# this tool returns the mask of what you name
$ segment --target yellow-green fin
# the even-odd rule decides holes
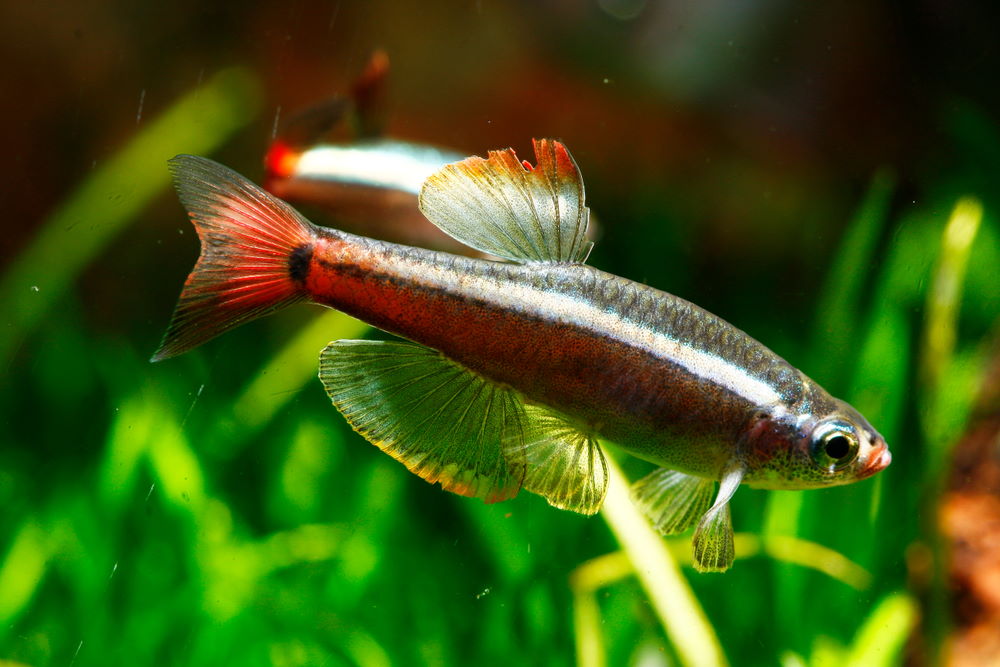
[[[608,470],[604,454],[596,440],[581,431],[563,417],[538,406],[526,405],[524,409],[527,418],[520,443],[508,438],[505,449],[511,459],[524,461],[525,467],[524,488],[545,498],[552,506],[589,515],[595,514],[601,508],[607,488]]]
[[[693,536],[694,568],[700,572],[724,572],[732,566],[734,559],[734,543],[729,501],[741,482],[745,471],[743,467],[731,467],[725,471],[721,480],[716,501],[700,521]]]
[[[490,151],[488,158],[472,157],[446,166],[425,181],[419,197],[420,209],[428,219],[448,234],[472,248],[517,262],[585,262],[593,244],[586,237],[590,210],[584,205],[584,184],[578,168],[565,146],[557,141],[544,139],[533,141],[537,167],[519,159],[512,149]]]
[[[660,468],[647,475],[632,485],[631,494],[633,501],[649,519],[655,528],[663,535],[671,535],[683,532],[695,524],[708,509],[711,504],[715,481],[690,475],[667,469]]]
[[[524,413],[520,396],[511,390],[493,384],[445,358],[436,351],[413,343],[352,340],[341,340],[329,344],[320,355],[320,377],[333,403],[356,431],[428,482],[441,484],[446,490],[492,502],[508,499],[518,494],[525,474],[524,464],[503,451],[505,441],[516,441],[523,428]],[[504,439],[507,430],[514,434]]]

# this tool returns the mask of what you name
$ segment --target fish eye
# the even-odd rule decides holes
[[[846,436],[838,434],[830,437],[825,440],[824,447],[826,454],[833,459],[839,460],[845,457],[849,454],[851,446],[850,441]]]
[[[819,426],[813,436],[812,449],[812,456],[815,463],[822,468],[831,472],[845,467],[856,459],[859,451],[859,441],[854,430],[850,425],[840,422],[833,422]]]

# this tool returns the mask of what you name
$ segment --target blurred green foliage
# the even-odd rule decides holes
[[[966,199],[951,216],[965,183],[946,182],[924,203],[893,213],[894,178],[878,173],[837,250],[830,249],[826,284],[811,302],[815,325],[780,351],[868,416],[893,447],[894,464],[872,482],[808,493],[739,491],[733,506],[739,561],[729,574],[700,576],[683,567],[662,602],[645,566],[688,562],[688,539],[669,541],[663,553],[642,545],[641,529],[558,512],[530,493],[498,506],[452,496],[416,479],[346,428],[314,380],[317,352],[327,340],[365,336],[365,326],[335,313],[312,317],[302,309],[244,329],[176,361],[150,367],[143,351],[93,331],[73,298],[88,265],[100,259],[166,184],[165,161],[180,132],[187,150],[213,151],[253,115],[254,83],[245,75],[228,73],[168,112],[69,199],[3,277],[4,444],[0,462],[0,659],[32,665],[284,665],[655,664],[694,660],[669,632],[686,594],[694,619],[703,614],[706,665],[716,640],[733,664],[868,665],[895,663],[919,612],[908,588],[906,550],[917,541],[933,541],[933,503],[947,464],[948,448],[962,429],[977,386],[983,347],[999,305],[1000,235],[988,199],[986,213]],[[758,336],[783,338],[771,315],[761,312]],[[968,122],[960,130],[993,137],[991,126]],[[677,259],[667,273],[683,265],[683,247],[662,246]],[[142,258],[153,272],[159,244],[150,245]],[[949,242],[951,228],[965,223],[964,243]],[[611,232],[615,214],[591,202]],[[640,462],[622,461],[629,478],[643,473]]]

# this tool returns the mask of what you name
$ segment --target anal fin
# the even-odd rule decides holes
[[[633,501],[642,511],[662,535],[673,535],[683,532],[695,524],[710,506],[715,484],[714,480],[698,477],[667,469],[661,468],[647,475],[632,485],[631,494]]]
[[[608,478],[607,462],[598,442],[560,415],[538,406],[526,405],[525,410],[526,418],[524,430],[519,440],[514,440],[515,432],[510,432],[505,447],[509,457],[525,462],[524,488],[545,498],[552,506],[588,515],[595,514],[601,507],[607,490]]]
[[[504,451],[505,432],[519,433],[523,431],[524,409],[519,395],[476,375],[431,349],[411,343],[355,340],[341,340],[329,344],[320,355],[320,377],[333,403],[357,432],[428,482],[441,484],[445,490],[494,502],[514,497],[521,487],[525,474],[525,464]]]

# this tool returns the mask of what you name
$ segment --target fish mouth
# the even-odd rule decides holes
[[[865,479],[884,469],[891,463],[892,457],[886,444],[882,442],[872,451],[863,467],[859,469],[857,479]]]

